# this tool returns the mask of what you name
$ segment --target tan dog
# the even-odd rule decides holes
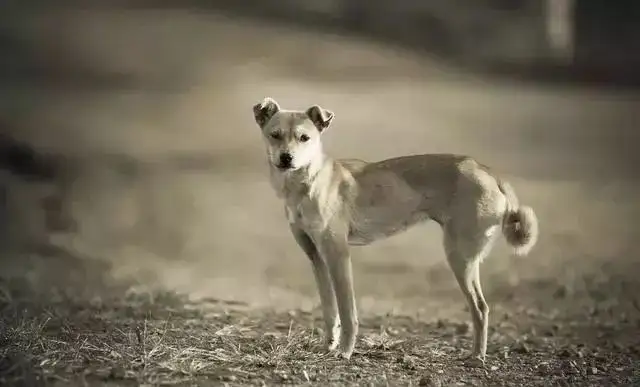
[[[406,156],[370,163],[358,160],[333,160],[324,153],[321,142],[321,135],[334,119],[334,113],[315,105],[304,111],[282,110],[272,98],[266,98],[253,107],[254,117],[261,129],[267,148],[272,184],[278,196],[284,200],[286,214],[295,239],[312,263],[321,301],[327,334],[326,340],[327,350],[334,351],[339,346],[338,354],[348,359],[353,353],[358,327],[349,245],[363,245],[396,234],[418,223],[434,219],[444,230],[444,248],[451,268],[470,307],[474,334],[472,358],[483,362],[486,354],[489,309],[482,292],[478,265],[488,254],[500,229],[517,254],[526,255],[538,240],[538,224],[534,211],[529,207],[519,205],[516,195],[508,183],[491,174],[487,168],[469,157],[449,154],[434,154]]]

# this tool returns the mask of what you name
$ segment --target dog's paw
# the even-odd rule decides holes
[[[341,332],[341,327],[339,323],[338,323],[333,326],[333,327],[329,332],[328,336],[326,338],[326,346],[327,350],[331,352],[337,349],[340,342]]]
[[[332,351],[332,356],[337,359],[342,360],[349,360],[351,357],[353,352],[351,351],[347,351],[337,350],[333,352]]]
[[[465,366],[472,368],[483,368],[485,365],[485,357],[481,355],[477,354],[473,354],[467,356],[462,359]]]
[[[327,352],[332,352],[336,351],[337,348],[339,343],[337,339],[332,339],[334,340],[327,340],[325,347]]]

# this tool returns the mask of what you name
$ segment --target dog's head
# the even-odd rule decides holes
[[[315,104],[304,111],[296,111],[282,110],[276,101],[270,98],[265,98],[262,102],[253,106],[253,111],[256,122],[261,129],[266,144],[269,161],[273,166],[284,172],[299,169],[307,166],[322,155],[322,150],[320,138],[322,132],[329,127],[334,117],[334,113]]]

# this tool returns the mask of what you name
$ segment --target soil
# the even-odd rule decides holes
[[[470,328],[466,322],[445,319],[427,320],[414,316],[368,314],[361,320],[361,332],[355,353],[350,360],[339,360],[324,352],[319,310],[279,312],[252,309],[246,306],[210,300],[195,303],[174,294],[138,293],[131,291],[120,298],[108,300],[95,298],[88,302],[61,297],[48,297],[39,304],[33,298],[4,300],[1,306],[3,324],[1,373],[3,385],[221,385],[269,385],[282,384],[305,385],[410,385],[431,386],[454,385],[627,385],[639,382],[638,322],[608,317],[594,319],[591,315],[579,320],[550,315],[534,309],[517,312],[500,312],[492,320],[488,358],[484,366],[470,365],[465,358],[471,345]]]

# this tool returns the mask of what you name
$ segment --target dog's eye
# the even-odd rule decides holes
[[[303,133],[300,137],[300,141],[302,142],[306,142],[310,140],[310,137],[308,135],[304,134]]]
[[[272,132],[270,135],[271,138],[275,140],[281,140],[282,138],[282,136],[280,132]]]

